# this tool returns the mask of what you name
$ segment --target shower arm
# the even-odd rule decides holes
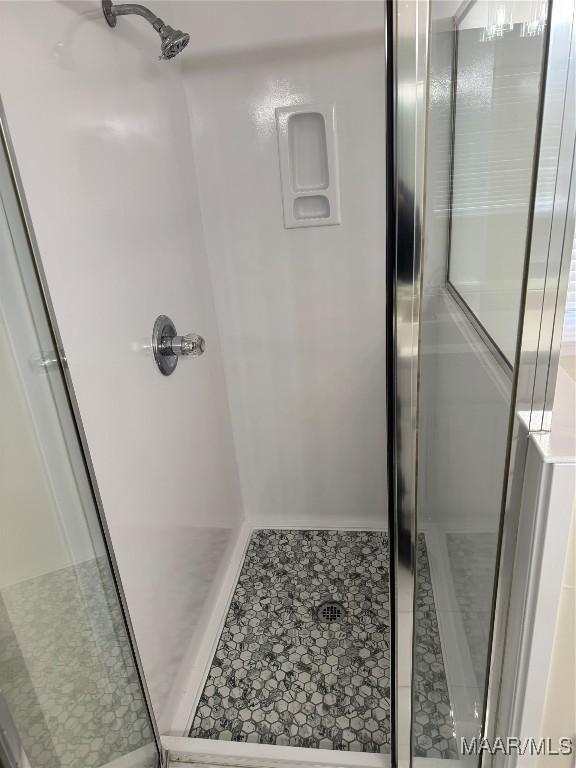
[[[127,15],[138,15],[144,18],[159,32],[166,26],[163,20],[143,5],[131,3],[119,4],[113,4],[111,0],[104,0],[103,5],[104,14],[107,22],[111,26],[116,26],[116,16]]]
[[[180,30],[175,30],[144,5],[129,3],[114,5],[111,0],[102,0],[102,11],[108,25],[113,28],[117,26],[117,17],[123,15],[137,15],[146,19],[159,35],[161,40],[161,50],[160,59],[172,59],[186,47],[190,39],[190,35]]]

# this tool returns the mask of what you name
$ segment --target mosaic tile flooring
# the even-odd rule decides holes
[[[488,652],[494,576],[496,566],[497,538],[496,533],[448,533],[446,539],[451,573],[457,602],[459,607],[474,672],[479,690],[484,690]]]
[[[417,573],[415,623],[415,684],[416,692],[413,708],[413,752],[415,756],[433,758],[458,758],[453,721],[438,624],[427,549],[424,534],[419,534],[417,549]]]
[[[390,751],[389,604],[388,538],[385,533],[356,531],[260,530],[254,532],[190,733],[193,737],[318,748],[371,752]],[[418,537],[419,560],[415,744],[415,755],[453,758],[457,756],[424,537]],[[315,610],[327,596],[340,602],[346,611],[343,621],[327,624],[317,621]]]
[[[0,692],[7,705],[32,768],[96,768],[140,748],[143,753],[141,767],[154,765],[151,730],[110,572],[105,561],[91,560],[77,566],[66,568],[2,589],[0,593]]]

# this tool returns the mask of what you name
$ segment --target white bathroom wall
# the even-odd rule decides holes
[[[572,737],[576,714],[575,637],[574,520],[576,493],[576,382],[561,365],[558,372],[550,429],[545,432],[528,432],[528,413],[520,413],[517,422],[517,444],[519,449],[515,459],[515,491],[510,502],[517,519],[514,539],[513,564],[502,678],[496,725],[497,732],[516,735],[521,738],[548,738],[557,747],[560,737]],[[546,766],[551,759],[527,755],[497,760],[497,766]],[[574,755],[556,756],[554,764],[560,766],[574,766]]]
[[[575,556],[576,546],[576,506],[573,510],[572,528],[569,539],[568,550],[561,589],[553,643],[551,663],[549,667],[541,732],[546,737],[554,739],[555,743],[568,734],[573,734],[576,728],[576,560]],[[559,768],[571,768],[573,764],[573,755],[555,759],[555,765]],[[539,757],[538,768],[547,768],[547,757]]]
[[[258,525],[386,525],[385,305],[385,175],[384,4],[369,2],[194,2],[178,8],[192,34],[191,53],[182,62],[191,119],[208,256],[219,323],[244,506],[250,519]],[[275,108],[297,104],[335,104],[341,192],[341,225],[288,230],[284,228]]]
[[[151,694],[161,728],[171,719],[164,705],[172,688],[180,684],[179,667],[205,620],[243,516],[216,322],[206,261],[190,139],[187,106],[177,65],[158,61],[158,39],[142,19],[121,19],[113,31],[103,20],[99,1],[87,2],[4,2],[0,4],[0,89],[90,449]],[[160,312],[171,315],[181,332],[198,331],[207,339],[207,353],[200,359],[182,361],[171,379],[159,375],[148,348],[153,321]],[[171,8],[163,2],[161,12],[170,21]]]
[[[551,657],[546,682],[541,733],[552,738],[557,738],[574,733],[576,726],[576,371],[574,364],[573,350],[568,343],[561,351],[552,416],[551,433],[547,436],[541,436],[542,452],[549,462],[553,456],[555,461],[564,465],[561,469],[567,476],[567,482],[559,495],[561,503],[554,505],[552,498],[548,500],[548,519],[552,521],[552,529],[557,537],[557,542],[552,541],[552,551],[558,559],[564,545],[566,549],[565,561],[558,603]],[[571,508],[570,533],[565,539],[566,527],[561,526],[565,519],[565,507]],[[564,340],[567,336],[566,331],[570,326],[565,322],[573,308],[566,306],[564,327]],[[549,600],[550,580],[554,573],[549,573],[546,585],[545,599]],[[545,768],[545,759],[539,758],[539,768]],[[563,761],[567,767],[572,756]]]
[[[228,55],[263,49],[271,53],[286,45],[305,45],[316,42],[337,42],[344,37],[356,38],[360,35],[378,33],[381,37],[384,27],[384,4],[373,0],[254,0],[221,0],[217,3],[206,0],[187,0],[178,3],[179,19],[185,18],[194,24],[187,27],[192,41],[182,62],[201,59],[212,56],[216,59]]]

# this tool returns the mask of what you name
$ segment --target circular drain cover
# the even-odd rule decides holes
[[[316,612],[317,618],[320,622],[333,623],[342,621],[345,615],[345,609],[339,602],[331,600],[326,600],[320,604]]]

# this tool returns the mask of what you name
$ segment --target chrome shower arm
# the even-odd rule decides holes
[[[143,5],[132,3],[117,4],[113,5],[111,0],[110,0],[108,13],[113,16],[130,15],[135,14],[143,17],[153,26],[157,29],[164,26],[164,22],[154,13]]]
[[[148,21],[158,33],[161,39],[161,59],[171,59],[186,47],[189,41],[189,35],[179,30],[175,30],[145,6],[133,3],[113,4],[112,0],[102,0],[102,9],[106,21],[110,27],[115,27],[117,23],[117,17],[124,15],[139,15]]]

